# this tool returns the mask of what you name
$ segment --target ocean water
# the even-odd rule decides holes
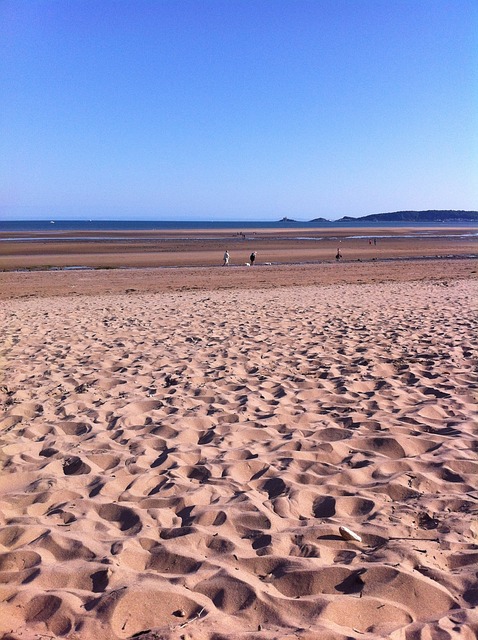
[[[123,220],[119,221],[111,220],[72,220],[38,221],[18,220],[20,221],[0,221],[0,232],[6,233],[31,232],[38,232],[43,233],[97,231],[106,232],[167,230],[171,231],[192,230],[229,230],[239,232],[244,229],[264,230],[278,228],[287,230],[302,229],[320,229],[341,228],[345,229],[366,228],[371,230],[379,228],[419,228],[425,226],[431,229],[437,229],[449,227],[456,228],[473,226],[469,223],[424,223],[402,222],[376,222],[357,220],[322,222],[308,222],[302,221],[290,222],[268,221],[140,221]]]

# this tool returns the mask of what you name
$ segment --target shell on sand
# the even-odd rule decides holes
[[[339,532],[343,539],[348,540],[353,540],[359,542],[363,541],[362,540],[361,536],[356,533],[350,529],[344,526],[340,526],[339,528]]]

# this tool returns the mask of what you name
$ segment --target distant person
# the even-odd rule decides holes
[[[342,255],[339,247],[337,250],[337,252],[335,257],[338,262],[342,257]]]
[[[250,256],[250,265],[253,266],[256,258],[256,252],[252,252]]]
[[[224,259],[223,266],[228,266],[230,257],[228,250],[226,250],[224,254],[223,261]]]
[[[374,241],[374,246],[378,245],[377,244],[377,240],[375,237],[374,239],[373,243]]]

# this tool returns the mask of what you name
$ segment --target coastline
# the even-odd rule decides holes
[[[431,637],[473,638],[478,632],[476,588],[477,528],[476,454],[478,265],[474,238],[404,236],[402,231],[373,246],[366,237],[341,238],[342,261],[334,260],[337,236],[310,243],[272,233],[261,235],[257,265],[221,267],[223,238],[187,237],[148,240],[73,241],[22,243],[7,257],[24,268],[0,272],[1,315],[4,332],[0,381],[0,573],[0,634],[11,640],[32,640],[39,636],[113,640],[217,640],[325,639]],[[233,258],[247,259],[251,239],[228,245]],[[342,526],[359,536],[351,540],[341,534]],[[269,256],[277,256],[278,264],[263,264]],[[64,267],[43,268],[54,259]],[[171,242],[176,250],[158,250]]]

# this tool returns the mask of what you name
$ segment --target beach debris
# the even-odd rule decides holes
[[[339,532],[342,538],[349,541],[351,540],[359,542],[363,542],[361,536],[353,531],[347,527],[343,526],[339,526]]]
[[[171,374],[167,374],[165,378],[165,385],[163,385],[167,388],[171,386],[174,386],[179,384],[179,380],[176,378]]]
[[[205,611],[205,607],[202,607],[196,614],[196,615],[180,625],[179,624],[179,628],[183,628],[185,627],[196,620],[198,620],[207,615],[208,611]],[[204,616],[203,615],[204,612]]]
[[[418,526],[422,529],[430,530],[435,529],[439,526],[440,522],[437,518],[431,516],[425,512],[421,512],[418,517]]]

